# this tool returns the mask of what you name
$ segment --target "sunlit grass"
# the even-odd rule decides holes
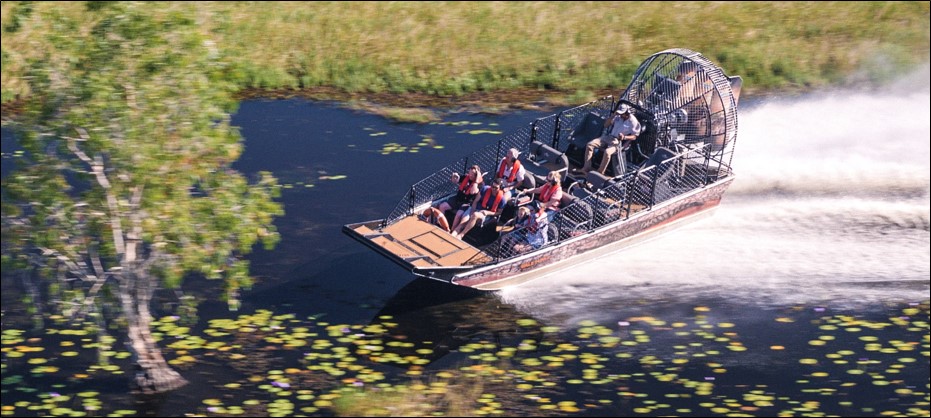
[[[347,92],[420,92],[445,95],[518,88],[555,89],[571,92],[594,91],[625,86],[638,64],[649,54],[679,46],[700,51],[730,73],[744,76],[747,92],[890,80],[909,66],[926,62],[929,54],[929,6],[928,2],[682,2],[670,3],[538,2],[279,2],[258,4],[248,2],[142,3],[154,13],[183,13],[196,20],[204,32],[226,52],[235,65],[227,71],[242,87],[295,89],[329,85]],[[22,73],[26,62],[47,51],[39,16],[62,15],[85,21],[94,19],[81,2],[36,2],[24,7],[20,2],[2,2],[2,89],[4,102],[27,92]]]

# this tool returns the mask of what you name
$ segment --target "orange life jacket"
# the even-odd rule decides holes
[[[517,227],[523,227],[530,233],[536,233],[539,229],[541,225],[539,221],[539,216],[541,216],[542,209],[541,211],[528,215],[523,219],[516,222]]]
[[[474,182],[469,174],[466,174],[460,183],[459,188],[458,190],[464,193],[468,193],[469,188]]]
[[[498,206],[503,199],[504,192],[500,189],[499,189],[495,198],[494,204],[489,210],[493,212],[497,212]],[[491,195],[492,187],[489,187],[484,194],[482,202],[482,208],[488,208],[488,200]]]
[[[510,174],[508,180],[509,183],[514,181],[521,167],[520,160],[515,159],[511,169]],[[496,178],[502,178],[504,174],[507,165],[506,164],[507,158],[502,159],[499,169],[496,175]]]
[[[560,187],[557,185],[553,185],[549,183],[546,183],[541,190],[540,197],[540,201],[545,204],[549,202],[549,201],[557,191]]]

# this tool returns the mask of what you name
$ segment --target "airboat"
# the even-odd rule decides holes
[[[342,231],[420,277],[481,290],[497,290],[527,282],[615,252],[712,213],[735,178],[731,165],[736,142],[738,119],[737,106],[742,80],[739,76],[731,77],[701,54],[687,49],[670,49],[650,55],[637,69],[629,85],[619,97],[608,96],[531,121],[526,127],[502,136],[495,142],[436,171],[412,185],[385,218],[345,225]],[[559,210],[548,220],[543,241],[532,247],[512,245],[514,234],[529,232],[503,222],[488,222],[460,238],[423,219],[423,211],[456,197],[457,185],[449,180],[453,173],[464,173],[473,165],[480,165],[487,185],[506,152],[513,147],[520,151],[519,159],[532,183],[542,184],[549,172],[556,171],[565,179]],[[623,150],[610,156],[605,172],[579,172],[586,144],[604,133],[606,119],[621,106],[630,108],[642,127],[639,137]],[[595,153],[595,167],[604,154]]]

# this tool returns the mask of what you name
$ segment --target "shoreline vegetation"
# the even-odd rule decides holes
[[[454,109],[478,108],[493,112],[512,108],[579,104],[622,91],[640,62],[649,54],[679,46],[700,52],[731,74],[744,77],[744,95],[783,94],[826,88],[881,85],[929,61],[929,2],[684,2],[670,3],[648,2],[618,3],[588,2],[284,2],[146,2],[137,4],[158,18],[195,20],[203,35],[230,64],[221,71],[240,88],[238,98],[302,97],[337,101],[398,120],[429,121],[433,108]],[[43,58],[49,25],[70,24],[77,34],[92,26],[98,12],[83,2],[2,2],[2,100],[5,119],[29,93],[24,79],[28,61]]]
[[[616,4],[597,2],[270,2],[168,2],[138,4],[156,14],[185,17],[196,22],[204,35],[231,63],[222,71],[240,87],[239,98],[305,97],[317,100],[333,100],[400,120],[428,121],[432,108],[454,109],[477,108],[493,112],[510,108],[577,104],[620,92],[646,55],[679,46],[698,51],[732,74],[744,76],[744,95],[785,94],[822,88],[881,85],[929,60],[929,4],[925,2],[683,2],[679,3],[639,2]],[[28,61],[42,58],[49,24],[70,24],[77,33],[90,27],[98,14],[84,2],[2,2],[2,98],[4,114],[15,112],[18,102],[29,94],[24,78]]]

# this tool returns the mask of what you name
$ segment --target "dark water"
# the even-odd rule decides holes
[[[453,114],[437,125],[393,124],[379,117],[303,100],[245,101],[233,119],[246,139],[246,151],[235,167],[244,172],[272,171],[282,184],[286,215],[276,221],[283,239],[276,249],[252,255],[256,284],[237,313],[208,295],[200,305],[199,320],[181,332],[166,318],[163,323],[167,356],[180,361],[177,366],[193,385],[147,402],[125,395],[125,376],[93,367],[93,346],[67,358],[60,353],[96,340],[68,333],[15,335],[7,330],[24,327],[16,312],[15,285],[4,279],[3,415],[134,414],[181,416],[186,414],[333,415],[332,399],[351,397],[346,388],[389,393],[386,383],[414,391],[472,393],[467,415],[818,415],[928,415],[931,234],[929,230],[929,93],[925,90],[892,96],[850,94],[795,100],[748,101],[742,109],[735,163],[738,178],[713,217],[620,253],[500,293],[478,293],[430,282],[412,281],[409,273],[340,233],[342,224],[385,217],[412,182],[497,138],[493,131],[507,133],[546,113],[522,112],[498,116]],[[109,362],[126,369],[118,343]],[[191,334],[227,348],[192,343]],[[4,144],[4,165],[15,159]],[[52,329],[73,328],[48,321]]]

